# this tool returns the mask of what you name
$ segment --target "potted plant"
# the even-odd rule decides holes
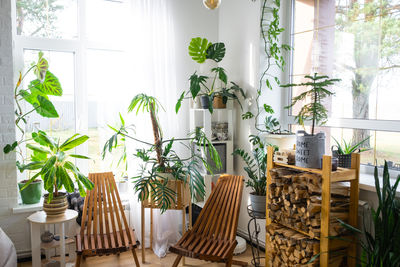
[[[151,123],[153,132],[154,142],[145,141],[138,139],[131,134],[132,126],[125,125],[125,120],[120,115],[120,127],[110,127],[116,132],[105,144],[103,151],[103,157],[117,147],[118,143],[121,138],[129,139],[143,144],[145,148],[138,149],[133,156],[141,160],[143,163],[140,167],[137,176],[133,177],[134,190],[138,194],[139,200],[144,201],[150,198],[153,201],[159,203],[159,207],[162,212],[166,211],[173,203],[177,194],[169,185],[174,183],[174,181],[181,181],[189,187],[192,196],[197,196],[204,197],[205,192],[204,185],[204,179],[201,170],[203,166],[211,173],[211,167],[200,153],[201,151],[204,155],[209,154],[212,161],[216,164],[217,168],[221,168],[222,164],[218,153],[215,148],[202,131],[198,129],[187,137],[181,138],[164,139],[157,113],[162,106],[156,98],[143,94],[139,94],[134,97],[129,107],[129,112],[136,111],[136,114],[141,111],[149,113]],[[183,144],[185,148],[189,150],[189,156],[183,157],[177,154],[174,148],[176,142]],[[189,146],[181,142],[190,142]]]
[[[379,178],[377,165],[374,173],[376,192],[378,201],[378,205],[376,209],[372,207],[369,217],[371,218],[371,226],[365,223],[362,231],[341,220],[336,219],[351,232],[359,236],[356,241],[360,246],[362,250],[361,257],[357,259],[359,266],[372,267],[379,266],[392,267],[396,267],[400,266],[400,234],[400,201],[397,195],[397,189],[400,182],[400,175],[391,183],[387,162],[385,161],[382,180]],[[337,237],[337,239],[343,239],[343,237]],[[351,239],[347,241],[353,242]]]
[[[312,121],[311,134],[306,133],[304,130],[297,132],[296,143],[296,165],[301,167],[312,168],[322,168],[322,157],[325,153],[325,134],[322,132],[315,134],[315,127],[326,123],[328,116],[328,112],[322,102],[326,98],[335,94],[326,88],[341,80],[339,79],[331,79],[327,76],[320,76],[316,73],[313,76],[308,75],[304,76],[311,81],[298,84],[291,84],[281,85],[281,87],[289,87],[300,86],[310,88],[292,99],[292,103],[285,108],[289,109],[298,103],[302,103],[310,99],[311,102],[303,104],[299,112],[295,117],[295,120],[304,127],[304,121]]]
[[[250,194],[250,198],[253,212],[260,214],[265,214],[266,208],[266,171],[267,157],[266,148],[265,144],[261,141],[259,137],[255,136],[250,136],[250,141],[255,147],[250,155],[242,149],[236,149],[232,154],[240,156],[246,165],[244,169],[248,176],[246,183],[246,187],[248,187],[253,190]]]
[[[360,146],[366,141],[371,137],[369,137],[365,138],[365,139],[358,143],[353,145],[350,145],[354,142],[347,142],[343,139],[343,146],[337,139],[333,138],[336,144],[332,146],[332,154],[333,156],[338,158],[338,166],[340,167],[347,168],[351,168],[351,154],[357,150],[358,148],[360,153],[361,152],[369,150],[369,148],[361,149]]]
[[[88,157],[72,153],[70,151],[88,140],[89,136],[76,134],[62,142],[58,138],[57,140],[49,136],[44,131],[32,132],[32,139],[36,144],[26,143],[26,148],[32,151],[31,158],[24,163],[17,162],[17,166],[20,172],[28,171],[38,171],[21,188],[22,191],[39,177],[41,177],[44,183],[44,189],[48,192],[44,197],[43,209],[48,216],[58,216],[63,214],[68,207],[67,196],[66,192],[60,192],[63,188],[70,193],[74,192],[75,188],[71,175],[73,176],[79,190],[81,196],[86,196],[85,188],[89,190],[93,189],[93,183],[83,174],[80,171],[70,159],[72,158],[89,159]]]
[[[221,67],[216,66],[211,68],[210,71],[211,77],[194,72],[189,79],[190,83],[189,90],[182,92],[177,102],[175,110],[177,114],[185,97],[186,98],[192,98],[195,102],[198,96],[200,98],[202,109],[208,109],[212,114],[213,110],[213,107],[223,108],[229,99],[237,101],[242,108],[238,95],[239,91],[244,98],[245,96],[244,91],[236,84],[232,82],[230,88],[228,85],[228,78],[225,70]],[[224,43],[211,43],[205,38],[196,37],[198,38],[192,38],[188,48],[189,54],[193,60],[201,64],[205,63],[207,59],[217,63],[224,58],[226,50]]]
[[[35,179],[29,183],[29,180],[25,180],[18,182],[18,187],[20,191],[21,199],[23,204],[35,204],[40,202],[42,195],[42,181],[39,179]],[[24,188],[24,190],[20,189]]]

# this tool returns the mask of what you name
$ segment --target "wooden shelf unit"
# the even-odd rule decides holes
[[[330,210],[331,196],[331,183],[340,182],[350,182],[350,199],[348,223],[356,228],[357,226],[359,191],[360,153],[353,153],[351,161],[351,169],[340,168],[336,171],[332,171],[332,157],[330,156],[324,155],[322,161],[322,169],[315,169],[299,167],[294,165],[289,165],[273,162],[274,147],[270,146],[268,147],[267,166],[267,191],[268,193],[272,178],[270,174],[270,170],[276,167],[284,167],[301,171],[314,173],[322,176],[321,213],[321,234],[320,238],[313,237],[307,233],[280,223],[275,221],[274,222],[303,234],[309,237],[320,241],[320,256],[319,261],[321,267],[329,267],[329,251],[342,247],[348,247],[347,262],[348,266],[352,267],[356,266],[356,244],[353,236],[342,238],[353,240],[353,242],[349,242],[337,239],[329,239],[329,233],[331,214]],[[268,206],[269,202],[268,196],[266,199],[266,227],[272,223],[272,221],[269,217],[269,210]],[[266,254],[266,267],[269,261],[267,251]],[[268,242],[267,237],[265,242]]]

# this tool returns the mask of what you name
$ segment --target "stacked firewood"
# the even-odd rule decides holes
[[[307,234],[312,238],[316,237],[320,238],[321,220],[321,201],[322,177],[317,174],[297,171],[292,169],[282,168],[275,168],[270,170],[272,180],[268,192],[268,199],[269,216],[271,220]],[[331,190],[330,226],[329,233],[330,236],[336,236],[344,233],[345,229],[337,219],[347,222],[349,209],[349,187],[339,183],[331,183]]]
[[[302,234],[290,229],[273,223],[267,226],[267,250],[269,262],[269,266],[318,266],[319,264],[318,258],[313,256],[318,255],[320,248],[320,244],[318,240],[312,239]]]
[[[319,266],[320,242],[298,232],[283,226],[273,223],[268,225],[266,234],[267,238],[266,242],[267,246],[266,251],[267,251],[269,267],[282,267],[291,266],[302,267],[306,266],[310,267],[315,266]],[[343,262],[346,252],[342,249],[338,249],[334,251],[331,251],[329,257],[329,266],[334,267],[345,266]]]

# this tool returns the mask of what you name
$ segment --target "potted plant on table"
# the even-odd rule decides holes
[[[304,127],[305,121],[312,121],[311,134],[306,133],[306,131],[298,131],[296,139],[296,165],[301,167],[312,168],[322,168],[322,157],[325,153],[325,134],[322,132],[315,134],[315,127],[326,123],[328,116],[328,112],[322,102],[326,98],[335,94],[326,88],[341,80],[339,79],[331,79],[327,76],[320,76],[316,73],[313,76],[308,75],[304,76],[311,81],[298,84],[291,84],[281,85],[281,87],[291,87],[298,86],[310,88],[292,99],[292,103],[286,107],[287,109],[291,108],[298,103],[302,103],[308,99],[312,102],[303,104],[295,119],[298,123]]]
[[[93,189],[93,184],[79,169],[71,160],[75,158],[82,159],[89,159],[88,157],[68,152],[87,141],[90,137],[83,135],[75,134],[63,142],[59,139],[55,139],[49,136],[44,131],[32,132],[32,139],[36,144],[27,143],[25,146],[33,152],[31,158],[24,163],[17,162],[17,166],[20,172],[28,171],[37,171],[21,189],[22,192],[32,182],[37,178],[41,177],[44,183],[44,189],[48,192],[44,197],[43,209],[48,216],[59,216],[63,214],[68,207],[67,196],[66,192],[60,192],[63,188],[70,193],[74,192],[75,188],[71,175],[73,176],[75,181],[78,186],[79,192],[82,197],[86,196],[85,188],[89,190]]]
[[[110,127],[116,132],[105,144],[103,151],[103,159],[107,152],[112,152],[118,145],[119,140],[122,138],[131,140],[143,144],[145,148],[137,149],[133,156],[141,160],[143,164],[141,165],[137,176],[133,177],[134,190],[138,195],[139,201],[145,201],[150,200],[158,204],[162,213],[172,206],[176,198],[177,194],[171,187],[169,182],[180,181],[189,186],[190,192],[192,196],[204,197],[205,193],[204,184],[204,179],[201,170],[203,166],[211,173],[211,167],[200,153],[209,154],[211,159],[219,169],[222,165],[219,155],[215,148],[202,131],[198,129],[187,137],[181,138],[164,139],[157,113],[162,106],[156,98],[143,94],[139,94],[134,97],[129,107],[129,112],[136,111],[136,115],[141,111],[149,113],[151,123],[153,132],[154,142],[145,141],[138,139],[132,135],[132,126],[125,125],[125,121],[120,115],[120,127]],[[176,142],[180,142],[185,147],[189,150],[189,156],[185,157],[181,157],[174,149]],[[189,142],[189,145],[182,143],[183,142]]]
[[[209,109],[210,113],[212,113],[214,108],[222,108],[226,107],[226,104],[229,99],[237,101],[242,108],[242,106],[240,102],[238,93],[245,97],[244,91],[235,83],[233,81],[229,87],[228,78],[226,72],[222,67],[215,66],[210,68],[209,72],[211,76],[202,75],[194,72],[189,79],[190,83],[189,90],[182,92],[180,97],[177,102],[176,107],[176,112],[177,114],[184,99],[191,98],[195,101],[199,96],[203,109]],[[192,38],[188,49],[189,54],[195,62],[202,64],[208,60],[214,63],[218,63],[224,58],[226,50],[224,43],[211,43],[205,38],[196,37],[198,38]]]
[[[266,182],[267,156],[266,147],[264,143],[257,137],[251,136],[249,141],[252,143],[255,148],[253,150],[250,154],[246,152],[242,149],[236,149],[232,154],[240,156],[246,165],[244,169],[248,176],[248,180],[246,182],[246,186],[253,190],[250,194],[251,205],[254,213],[261,214],[265,214],[266,208]]]
[[[338,166],[340,167],[347,168],[351,168],[351,154],[357,150],[358,148],[359,152],[361,152],[369,150],[369,148],[360,148],[361,145],[371,137],[366,138],[360,142],[352,145],[353,142],[347,142],[343,139],[343,145],[341,145],[341,144],[337,139],[333,138],[336,144],[332,146],[332,154],[333,156],[338,158]]]
[[[49,69],[48,61],[43,57],[43,53],[39,51],[37,62],[32,63],[30,68],[23,74],[20,72],[18,81],[15,87],[14,93],[15,107],[16,105],[15,116],[16,114],[15,124],[19,132],[19,140],[15,141],[11,144],[7,144],[3,149],[4,154],[16,152],[20,160],[16,160],[16,165],[21,172],[28,171],[33,174],[30,178],[19,183],[22,199],[25,204],[32,204],[40,202],[42,185],[40,178],[44,181],[44,187],[48,192],[45,203],[45,210],[49,207],[56,207],[59,209],[53,213],[61,213],[66,209],[65,205],[66,201],[63,196],[58,200],[65,193],[58,192],[64,187],[69,193],[74,191],[73,184],[69,174],[70,172],[74,175],[79,187],[81,195],[85,195],[82,185],[88,189],[92,189],[92,184],[79,170],[72,162],[67,161],[68,157],[83,158],[88,157],[72,154],[67,155],[66,151],[71,149],[81,144],[86,141],[89,137],[75,135],[68,139],[60,145],[60,140],[55,140],[47,135],[44,131],[32,132],[32,139],[26,139],[25,133],[25,124],[27,124],[27,116],[34,112],[43,117],[48,118],[57,118],[59,116],[52,102],[50,101],[49,96],[61,96],[63,92],[61,85],[58,79]],[[29,82],[29,85],[24,87],[24,80],[30,72],[34,73],[35,79]],[[31,110],[25,111],[23,101],[32,106]],[[22,152],[24,147],[28,148],[32,153],[26,155]],[[62,204],[55,204],[54,198]]]

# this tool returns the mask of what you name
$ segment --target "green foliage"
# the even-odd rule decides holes
[[[93,183],[84,175],[80,171],[68,158],[90,159],[84,155],[68,154],[66,151],[73,149],[87,141],[89,136],[76,134],[67,139],[60,146],[60,139],[56,140],[49,136],[43,131],[41,131],[32,133],[32,138],[36,143],[36,145],[28,144],[27,143],[26,148],[33,151],[33,155],[28,163],[21,163],[17,161],[17,166],[20,172],[28,170],[38,172],[20,189],[23,190],[33,181],[39,176],[43,179],[45,190],[52,194],[57,195],[58,191],[64,187],[69,192],[74,192],[74,185],[71,176],[74,178],[80,190],[81,196],[87,195],[83,189],[83,186],[89,190],[93,189]]]
[[[277,66],[281,71],[285,71],[286,62],[283,53],[292,49],[288,44],[281,44],[281,35],[285,29],[280,26],[280,20],[279,11],[281,7],[280,0],[262,0],[262,8],[260,22],[260,28],[263,45],[263,53],[261,55],[264,59],[265,65],[262,66],[262,73],[260,77],[259,84],[255,101],[257,110],[254,114],[250,111],[248,111],[246,116],[242,116],[242,119],[249,119],[254,118],[254,126],[256,130],[260,132],[281,133],[280,126],[278,131],[272,131],[271,128],[263,128],[259,123],[259,117],[265,112],[269,114],[275,113],[270,105],[260,103],[260,99],[265,87],[272,91],[274,85],[280,85],[280,79],[270,71],[272,66]]]
[[[247,112],[243,114],[242,115],[242,120],[249,119],[253,118],[254,116],[254,114],[248,111],[249,112]]]
[[[154,143],[149,143],[136,138],[132,132],[132,126],[126,126],[124,119],[120,116],[121,124],[117,127],[109,127],[115,132],[105,143],[102,154],[103,159],[107,153],[111,153],[120,145],[125,146],[125,139],[130,139],[145,145],[147,147],[137,149],[134,157],[143,161],[138,171],[138,175],[132,178],[135,190],[138,194],[139,200],[146,200],[151,195],[152,199],[160,204],[160,208],[163,213],[170,207],[175,198],[176,193],[167,187],[168,177],[163,176],[163,172],[171,174],[174,180],[179,180],[188,183],[192,196],[204,196],[205,192],[204,187],[204,179],[200,171],[203,166],[211,172],[211,168],[207,162],[202,156],[208,153],[218,168],[222,168],[222,164],[218,153],[212,143],[207,138],[203,131],[199,130],[192,133],[186,138],[173,138],[169,140],[164,140],[162,136],[162,130],[157,118],[158,106],[162,106],[156,98],[144,94],[140,94],[134,97],[129,107],[129,111],[136,111],[137,114],[139,110],[149,112],[153,128]],[[189,150],[189,156],[184,158],[177,154],[174,148],[177,142]],[[126,151],[124,148],[123,161],[126,161]],[[188,145],[182,142],[190,142]]]
[[[226,50],[225,45],[224,43],[215,43],[208,47],[208,48],[206,52],[206,57],[207,59],[211,59],[217,62],[219,62],[224,58]]]
[[[364,224],[364,229],[360,230],[340,220],[340,223],[350,231],[356,234],[362,234],[364,238],[359,240],[359,242],[362,248],[362,254],[360,259],[358,259],[359,265],[363,267],[374,267],[378,266],[391,267],[400,267],[400,202],[396,195],[397,189],[400,182],[400,176],[398,176],[394,184],[391,186],[387,162],[385,161],[383,176],[383,183],[381,188],[378,172],[378,168],[376,166],[374,175],[375,181],[375,185],[378,201],[377,209],[371,208],[372,228],[370,231]]]
[[[230,99],[237,101],[242,108],[242,106],[236,93],[233,92],[240,92],[244,98],[245,96],[243,89],[233,82],[231,87],[227,89],[228,77],[225,70],[221,67],[216,67],[211,69],[211,73],[213,73],[215,77],[210,77],[202,75],[198,75],[195,71],[189,79],[190,83],[189,90],[182,92],[175,106],[175,112],[178,113],[182,105],[182,101],[190,95],[194,100],[198,96],[207,96],[210,102],[209,109],[210,113],[214,112],[212,104],[214,97],[218,95],[222,96],[225,104]],[[189,47],[189,55],[192,56],[192,59],[199,63],[203,63],[207,59],[211,59],[216,62],[220,62],[224,58],[226,50],[224,43],[210,43],[207,39],[198,37],[199,38],[192,38]],[[221,81],[223,85],[219,88],[216,83],[217,79]],[[206,85],[208,81],[211,81],[211,86]]]
[[[336,139],[333,137],[334,140],[336,144],[335,146],[337,147],[337,153],[340,155],[347,155],[352,153],[358,149],[363,143],[370,139],[370,137],[365,138],[365,139],[360,142],[356,144],[352,145],[355,142],[346,142],[346,140],[343,140],[343,145]],[[360,149],[360,152],[364,151],[369,150],[369,148],[367,149]]]
[[[299,112],[295,117],[296,121],[303,126],[305,121],[312,121],[312,135],[314,135],[314,130],[315,126],[325,124],[328,118],[328,112],[322,103],[324,99],[334,94],[333,92],[329,91],[328,87],[336,82],[340,81],[340,79],[331,79],[327,76],[320,76],[316,73],[312,76],[308,75],[304,76],[311,81],[303,83],[297,84],[291,84],[281,85],[281,87],[292,87],[296,86],[307,87],[311,87],[310,89],[305,91],[299,95],[295,97],[293,97],[291,105],[284,107],[288,109],[294,106],[295,104],[300,103],[303,105]],[[310,98],[312,102],[304,104],[302,103],[308,100],[306,99]]]
[[[251,188],[255,193],[257,195],[262,196],[266,196],[266,160],[267,156],[266,147],[261,141],[258,136],[250,136],[249,142],[253,144],[256,148],[249,154],[242,149],[236,149],[232,154],[240,156],[246,165],[244,168],[249,178],[246,182],[246,186]]]
[[[207,52],[208,48],[212,45],[206,38],[202,38],[198,37],[196,38],[192,38],[188,48],[189,52],[189,54],[195,62],[201,63],[205,62],[205,61],[207,57]]]
[[[33,112],[35,112],[43,117],[52,118],[56,118],[59,116],[53,104],[49,99],[48,95],[61,96],[62,94],[62,88],[56,76],[49,71],[49,65],[47,60],[43,57],[43,53],[39,51],[37,62],[32,63],[30,68],[23,74],[19,72],[19,78],[14,90],[14,96],[16,109],[15,112],[16,117],[15,124],[21,133],[21,137],[19,141],[16,141],[11,144],[7,144],[3,149],[3,153],[9,153],[18,150],[21,156],[23,156],[22,150],[19,145],[24,142],[25,132],[25,124],[27,123],[26,116]],[[28,86],[24,89],[21,88],[25,78],[31,71],[35,74],[36,79],[31,81]],[[30,104],[34,108],[31,110],[26,112],[22,107],[21,100],[23,100]]]

